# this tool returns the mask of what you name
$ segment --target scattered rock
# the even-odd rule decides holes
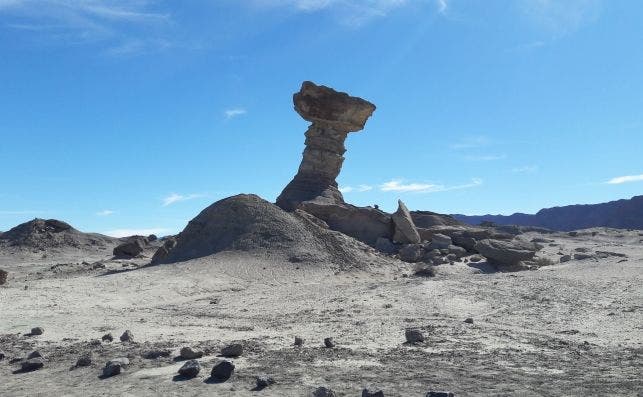
[[[42,335],[44,332],[44,328],[40,327],[35,327],[31,329],[30,335]]]
[[[198,361],[193,359],[186,362],[182,365],[178,371],[179,374],[187,378],[192,378],[196,377],[199,373],[201,369],[201,365]]]
[[[446,391],[429,391],[426,395],[425,397],[455,397],[454,393]]]
[[[126,330],[120,337],[121,342],[133,342],[134,340],[134,338],[132,333],[130,330]]]
[[[335,346],[335,345],[334,341],[332,337],[328,337],[324,339],[324,346],[327,348],[334,348]]]
[[[21,363],[21,370],[24,372],[29,372],[38,370],[44,367],[44,359],[41,357],[34,357],[36,358],[31,358]]]
[[[517,240],[507,241],[486,239],[478,242],[475,247],[478,252],[487,258],[496,265],[505,266],[511,266],[518,265],[523,261],[530,261],[535,255],[536,251],[535,247],[532,243],[528,243]]]
[[[156,349],[145,352],[142,356],[143,358],[148,359],[156,359],[162,357],[168,357],[171,355],[171,351],[168,349]]]
[[[383,391],[379,390],[380,391],[371,391],[368,389],[363,389],[362,393],[362,397],[384,397],[384,395]]]
[[[402,201],[398,199],[398,208],[396,212],[392,214],[392,218],[395,229],[393,239],[396,242],[406,244],[418,244],[422,241],[414,224],[410,213],[408,209]]]
[[[471,324],[475,323],[474,322],[473,318],[466,318],[464,321],[464,323]]]
[[[256,388],[258,389],[262,389],[274,384],[275,380],[271,377],[266,375],[260,375],[256,377]]]
[[[470,263],[471,262],[479,262],[483,260],[484,259],[480,256],[478,255],[474,255],[469,258]]]
[[[103,369],[103,377],[111,377],[120,374],[122,370],[126,369],[130,362],[128,358],[122,357],[108,361]]]
[[[231,344],[221,349],[221,355],[224,357],[238,357],[242,355],[243,353],[243,346],[240,344]]]
[[[405,262],[414,263],[419,261],[423,258],[424,254],[424,247],[420,244],[409,244],[402,247],[399,251],[399,259]]]
[[[397,248],[393,242],[390,239],[382,237],[380,237],[376,239],[375,248],[379,251],[383,253],[389,254],[393,254],[397,252]]]
[[[211,378],[216,381],[221,382],[228,380],[232,375],[234,371],[235,367],[232,362],[223,360],[219,360],[212,369],[211,374]]]
[[[455,255],[455,257],[459,259],[460,258],[467,256],[468,252],[466,249],[456,245],[451,245],[447,248],[449,249],[449,253]]]
[[[438,233],[433,235],[429,246],[429,249],[438,249],[440,250],[445,249],[449,249],[450,246],[453,245],[451,238],[449,236],[442,234]]]
[[[27,356],[27,359],[37,358],[41,358],[43,357],[41,353],[37,350],[32,352]]]
[[[4,353],[5,352],[0,350],[0,361],[4,360],[6,356],[6,354]]]
[[[319,387],[313,391],[311,395],[311,397],[337,397],[337,394],[331,389],[324,387]]]
[[[300,347],[304,345],[305,341],[303,338],[299,337],[295,337],[294,346]]]
[[[560,263],[564,263],[570,261],[572,259],[571,255],[566,254],[568,255],[563,255],[560,259]]]
[[[128,242],[123,243],[119,245],[113,249],[113,254],[115,257],[126,258],[130,258],[135,257],[142,253],[146,244],[144,239],[141,237]]]
[[[91,341],[90,339],[90,343],[89,341],[90,346],[98,346],[102,344],[100,340],[96,339],[92,339]]]
[[[4,285],[6,283],[8,275],[8,272],[2,269],[0,269],[0,285]]]
[[[434,277],[435,275],[435,271],[433,266],[429,265],[419,265],[421,266],[417,266],[414,270],[414,275],[418,277]]]
[[[592,259],[595,257],[591,254],[581,253],[575,253],[573,256],[575,260],[581,260]]]
[[[425,340],[424,336],[421,331],[420,331],[416,329],[407,329],[406,328],[405,333],[406,342],[410,344],[414,344],[422,342]]]
[[[86,352],[78,358],[76,363],[76,367],[86,367],[92,365],[93,355],[91,352]]]
[[[111,342],[114,340],[113,335],[110,333],[103,335],[101,339],[103,340],[101,341]]]
[[[591,251],[591,249],[584,247],[577,247],[579,248],[575,248],[574,251],[582,253],[586,253]]]
[[[204,353],[204,352],[199,350],[195,350],[190,347],[182,347],[180,351],[180,357],[188,360],[197,359],[203,357]]]

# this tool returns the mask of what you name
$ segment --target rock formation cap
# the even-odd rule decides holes
[[[309,81],[304,81],[299,92],[293,95],[293,100],[295,109],[304,119],[313,123],[326,124],[339,130],[349,132],[363,129],[367,120],[376,109],[375,105],[361,98],[349,96],[348,93],[338,92],[331,88],[324,86],[319,86],[314,83]]]

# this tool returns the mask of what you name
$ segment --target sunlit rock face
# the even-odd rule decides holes
[[[299,92],[294,94],[293,99],[295,110],[306,120],[312,123],[306,132],[305,148],[302,161],[297,174],[281,193],[276,202],[280,208],[290,211],[296,209],[300,203],[313,200],[321,203],[332,204],[339,204],[344,203],[343,197],[338,188],[336,179],[340,172],[344,159],[343,155],[346,150],[344,143],[348,133],[358,131],[364,128],[365,123],[375,110],[375,105],[363,99],[350,96],[346,93],[338,92],[329,87],[319,86],[311,82],[304,82]]]

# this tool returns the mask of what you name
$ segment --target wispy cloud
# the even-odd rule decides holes
[[[511,172],[516,173],[534,173],[538,171],[540,166],[536,165],[525,165],[527,166],[516,167],[511,170]]]
[[[373,187],[369,185],[362,184],[354,187],[352,186],[347,186],[339,187],[339,191],[343,193],[356,192],[365,192],[370,191],[374,188]]]
[[[450,148],[456,150],[464,150],[468,149],[479,148],[490,144],[490,140],[486,136],[480,135],[474,136],[468,136],[464,137],[449,145]]]
[[[101,232],[105,235],[119,238],[124,237],[132,236],[134,235],[147,236],[151,234],[160,235],[168,232],[170,230],[166,228],[144,228],[138,229],[136,228],[130,229],[124,228],[126,229],[118,229]]]
[[[115,0],[0,0],[0,15],[6,15],[16,20],[3,25],[7,28],[28,31],[45,42],[61,42],[65,44],[92,43],[105,43],[108,47],[106,54],[111,55],[134,54],[136,50],[140,52],[165,48],[159,43],[169,40],[158,37],[161,33],[157,27],[169,25],[171,19],[169,14],[150,11],[151,6],[159,3],[154,1],[140,0],[129,1]]]
[[[444,14],[447,12],[448,6],[448,1],[446,0],[436,0],[437,7],[440,14]]]
[[[613,178],[606,182],[608,184],[619,184],[643,181],[643,174],[638,175],[621,176]]]
[[[596,20],[600,16],[603,0],[519,0],[518,3],[522,13],[538,27],[548,33],[558,37],[574,32],[583,26]]]
[[[494,155],[467,155],[463,157],[466,161],[495,161],[504,159],[507,157],[505,154],[501,154],[497,155],[493,154]]]
[[[243,108],[232,108],[224,111],[224,115],[227,120],[237,117],[247,114],[247,110]]]
[[[465,189],[479,186],[483,184],[483,180],[475,178],[471,180],[471,182],[466,184],[449,186],[441,184],[421,183],[407,183],[402,180],[391,180],[379,186],[380,190],[384,192],[406,192],[429,193]]]
[[[345,25],[353,27],[358,27],[376,18],[384,17],[393,10],[416,1],[414,0],[253,0],[252,5],[263,7],[287,7],[296,11],[309,13],[325,11],[332,11],[340,22]]]
[[[115,213],[113,210],[111,210],[105,209],[107,210],[103,210],[96,213],[97,216],[109,216]]]
[[[172,193],[166,197],[162,199],[164,208],[166,206],[167,206],[180,202],[186,201],[198,198],[204,197],[206,195],[200,194],[191,194],[185,195],[174,193]]]

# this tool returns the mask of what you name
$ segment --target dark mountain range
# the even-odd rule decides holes
[[[501,225],[515,225],[545,227],[552,230],[567,231],[595,227],[606,227],[626,229],[643,229],[643,195],[627,199],[620,200],[597,204],[573,205],[543,209],[534,214],[517,213],[510,215],[488,215],[470,216],[458,214],[451,215],[458,220],[473,225],[478,225],[482,222],[486,221]]]

